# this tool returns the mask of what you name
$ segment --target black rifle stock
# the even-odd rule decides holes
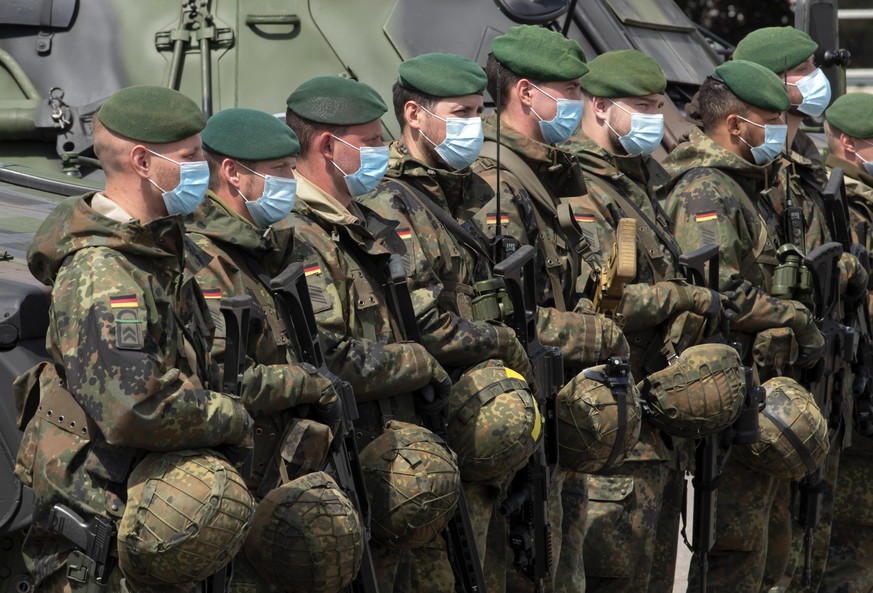
[[[556,395],[564,382],[562,354],[559,349],[542,345],[538,338],[536,328],[536,298],[534,282],[534,263],[535,249],[527,244],[519,248],[494,268],[494,277],[502,280],[511,305],[511,311],[504,311],[504,319],[515,332],[520,342],[525,345],[535,377],[537,403],[542,417],[545,434],[543,446],[537,448],[525,467],[516,474],[506,500],[500,510],[510,518],[510,543],[515,556],[514,564],[540,591],[551,574],[553,561],[548,506],[550,479],[550,467],[558,463],[558,452]]]
[[[447,553],[455,579],[455,588],[458,593],[485,593],[486,589],[484,576],[478,553],[465,495],[461,487],[455,514],[451,518],[443,535],[446,543]],[[393,253],[389,258],[384,274],[388,304],[396,319],[402,339],[422,344],[422,340],[407,284],[407,275],[401,256]],[[445,441],[447,434],[447,421],[444,413],[430,413],[420,412],[425,427]],[[416,401],[432,403],[434,399],[433,389],[428,386],[415,395]]]
[[[111,553],[115,550],[116,527],[114,522],[100,515],[95,515],[87,522],[74,511],[65,505],[58,503],[52,507],[49,517],[49,530],[62,536],[78,548],[70,554],[67,563],[67,576],[69,581],[79,585],[87,592],[104,590],[107,584],[109,573],[114,561]]]
[[[289,339],[300,355],[301,361],[312,365],[327,377],[332,379],[334,388],[341,403],[340,433],[334,438],[329,459],[329,470],[336,478],[338,484],[354,504],[364,527],[362,563],[357,576],[350,585],[350,590],[355,593],[378,593],[379,589],[369,544],[370,536],[370,509],[354,431],[354,423],[358,418],[357,404],[350,384],[331,374],[326,367],[318,338],[318,331],[305,278],[303,264],[294,263],[270,281],[270,287],[289,333]]]

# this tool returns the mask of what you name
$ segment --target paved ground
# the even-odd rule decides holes
[[[674,583],[673,593],[686,593],[687,587],[687,573],[691,558],[691,553],[685,545],[680,534],[678,540],[676,573]],[[687,499],[688,503],[686,516],[688,524],[687,532],[690,536],[690,527],[693,523],[692,511],[693,503],[693,493],[690,482],[690,478],[687,478],[688,492]]]

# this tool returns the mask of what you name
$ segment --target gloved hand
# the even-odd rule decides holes
[[[306,375],[299,399],[299,404],[314,404],[326,406],[330,405],[338,398],[334,387],[334,381],[338,380],[336,376],[329,372],[323,373],[318,371],[313,365],[306,363],[301,363],[297,365]]]
[[[504,325],[492,325],[497,333],[498,352],[498,356],[505,365],[523,376],[529,385],[533,385],[534,379],[532,370],[526,348],[517,338],[514,331]]]
[[[824,337],[815,324],[813,314],[802,303],[791,301],[795,308],[795,315],[789,325],[794,332],[799,348],[799,352],[796,366],[803,368],[811,368],[824,355],[825,345]]]
[[[436,417],[447,407],[452,386],[452,381],[448,374],[432,356],[431,381],[421,389],[421,393],[422,401],[418,402],[418,408],[424,416]]]
[[[838,263],[838,267],[840,275],[839,286],[840,295],[845,297],[849,302],[855,302],[866,294],[869,277],[868,273],[856,256],[850,253],[843,252]]]

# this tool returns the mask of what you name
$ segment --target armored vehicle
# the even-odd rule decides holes
[[[421,53],[439,51],[463,54],[484,65],[493,38],[517,23],[542,24],[579,41],[589,58],[607,50],[636,48],[657,59],[669,79],[666,148],[670,148],[687,129],[681,109],[704,79],[733,49],[689,20],[672,0],[258,0],[5,0],[0,3],[0,305],[0,592],[27,592],[34,588],[21,560],[20,543],[31,519],[31,494],[12,475],[20,438],[11,386],[16,376],[46,357],[44,338],[47,326],[48,290],[28,274],[25,251],[42,219],[65,197],[101,188],[103,177],[93,154],[90,122],[102,102],[117,89],[134,84],[164,85],[181,90],[200,103],[206,115],[231,107],[244,106],[282,114],[286,96],[301,82],[315,75],[340,75],[371,83],[388,101],[400,61]],[[797,0],[797,24],[819,40],[823,50],[820,60],[837,89],[841,54],[836,51],[836,0]],[[385,138],[400,134],[396,120],[384,117]]]

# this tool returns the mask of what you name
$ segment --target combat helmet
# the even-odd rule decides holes
[[[523,377],[499,362],[491,360],[480,363],[465,371],[453,385],[448,404],[449,412],[447,442],[457,455],[462,480],[472,482],[485,482],[514,472],[525,463],[541,440],[543,432],[539,409]]]
[[[790,377],[779,376],[770,379],[761,386],[765,389],[765,407],[759,417],[761,432],[759,443],[737,446],[733,451],[739,460],[751,468],[776,477],[791,480],[798,480],[816,470],[824,461],[829,449],[827,421],[822,415],[811,393]]]
[[[224,568],[241,548],[252,523],[255,509],[255,502],[239,473],[223,458],[210,452],[193,450],[149,454],[135,467],[128,480],[128,501],[119,526],[117,540],[119,564],[127,577],[143,583],[160,586],[179,585],[200,581]]]
[[[573,471],[589,473],[611,468],[622,462],[637,442],[641,427],[641,417],[639,393],[634,383],[626,357],[612,357],[607,363],[587,369],[568,382],[557,394],[558,439],[560,465]]]
[[[668,434],[681,437],[697,438],[711,435],[731,425],[739,414],[744,399],[746,387],[745,372],[739,353],[730,345],[713,343],[694,346],[686,349],[666,367],[646,377],[640,384],[640,390],[649,419],[653,424]]]
[[[364,531],[361,520],[351,501],[328,474],[319,471],[306,474],[270,491],[258,505],[253,524],[245,543],[246,558],[266,581],[285,593],[332,593],[342,590],[355,578],[362,560]]]
[[[375,542],[390,548],[411,549],[423,546],[435,540],[445,527],[455,510],[460,493],[461,482],[456,456],[437,435],[419,426],[394,420],[388,422],[384,431],[360,451],[360,459],[370,502],[372,537]]]

